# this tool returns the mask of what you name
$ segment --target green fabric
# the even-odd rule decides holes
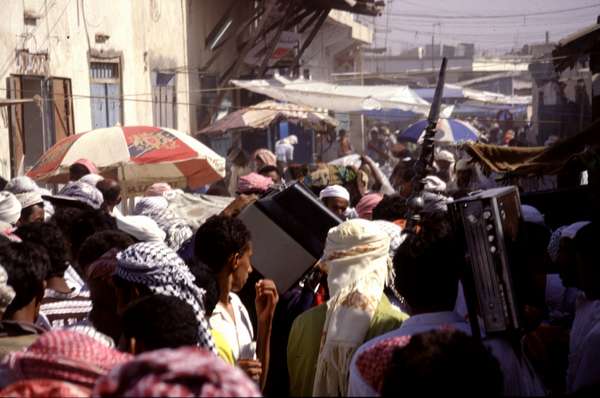
[[[315,372],[318,358],[322,331],[325,321],[327,308],[326,304],[322,304],[307,311],[296,318],[292,326],[288,341],[287,356],[291,396],[312,396]],[[392,305],[384,294],[370,323],[370,326],[364,342],[397,328],[409,317]]]

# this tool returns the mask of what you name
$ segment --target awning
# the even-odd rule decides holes
[[[256,80],[231,80],[232,84],[256,93],[262,94],[281,101],[307,106],[331,110],[337,112],[354,112],[395,109],[423,114],[429,113],[430,104],[417,95],[415,91],[406,86],[394,86],[390,85],[380,86],[337,85],[323,82],[300,79],[292,81],[277,75],[275,78],[267,80],[262,79]]]
[[[282,120],[286,120],[295,123],[299,123],[316,130],[325,130],[329,127],[335,127],[339,124],[335,119],[331,118],[325,110],[320,110],[309,107],[292,104],[286,104],[273,101],[264,101],[260,103],[234,112],[219,120],[210,126],[205,128],[198,132],[198,134],[214,134],[223,133],[228,131],[262,129],[266,128],[273,123]]]
[[[597,23],[572,34],[559,41],[558,45],[552,53],[556,70],[559,72],[567,68],[573,67],[579,57],[586,54],[590,54],[600,48],[600,23]]]
[[[570,164],[581,163],[584,151],[587,146],[596,147],[600,145],[600,118],[584,130],[566,139],[548,147],[507,147],[503,146],[467,143],[463,146],[464,150],[487,170],[499,173],[512,173],[525,176],[558,174]]]
[[[446,84],[444,87],[443,99],[464,99],[483,104],[498,105],[528,105],[532,103],[532,96],[510,96],[498,93],[462,87],[460,85]],[[415,92],[424,99],[428,100],[432,98],[435,90],[434,88],[424,88],[420,89],[415,89]]]

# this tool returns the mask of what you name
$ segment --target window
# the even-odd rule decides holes
[[[152,72],[152,79],[153,111],[153,125],[160,127],[177,128],[177,107],[176,84],[175,74],[171,73]]]
[[[100,62],[92,61],[90,65],[91,89],[92,125],[93,129],[114,126],[118,123],[122,125],[122,103],[121,90],[120,65],[118,61],[112,61],[108,62],[104,61]]]
[[[11,176],[19,175],[30,169],[44,152],[61,139],[75,133],[71,87],[71,79],[51,77],[47,78],[33,75],[14,75],[7,78],[7,97],[13,99],[34,98],[38,96],[47,100],[40,102],[31,102],[23,104],[11,105],[9,109],[9,133],[11,164]]]

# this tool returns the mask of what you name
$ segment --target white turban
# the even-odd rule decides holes
[[[21,204],[14,194],[7,191],[2,191],[0,194],[0,220],[8,223],[12,225],[16,224],[20,217],[22,208]]]
[[[16,295],[14,290],[8,283],[8,276],[6,271],[0,264],[0,312],[4,313]]]
[[[151,196],[145,197],[139,199],[136,204],[133,213],[137,215],[156,212],[160,212],[168,208],[169,204],[168,200],[162,196]]]
[[[319,198],[322,200],[326,198],[341,198],[350,201],[350,195],[347,189],[339,185],[332,185],[328,186],[321,191]]]
[[[524,221],[531,223],[540,225],[545,226],[545,222],[544,217],[540,211],[534,207],[529,205],[521,205],[521,209]]]
[[[83,182],[93,186],[96,187],[97,183],[104,180],[104,177],[100,175],[96,174],[87,174],[79,179],[80,182]]]
[[[429,192],[438,193],[442,193],[446,191],[447,186],[445,182],[438,177],[433,175],[428,175],[423,180],[424,186],[424,190]]]
[[[450,152],[446,150],[440,150],[435,156],[436,160],[438,160],[445,161],[450,163],[454,163],[455,161],[454,155]]]
[[[582,221],[571,224],[563,230],[561,234],[561,238],[575,239],[576,236],[580,229],[581,229],[587,225],[590,224],[590,221]]]
[[[154,220],[149,217],[141,215],[135,215],[133,216],[123,216],[116,219],[118,229],[132,236],[142,242],[164,242],[167,234],[162,230]]]
[[[40,193],[34,191],[21,193],[15,195],[18,200],[21,204],[22,208],[24,209],[31,206],[39,204],[43,204],[44,202]]]
[[[20,176],[12,179],[6,184],[5,190],[10,192],[16,194],[35,191],[39,191],[39,186],[30,177],[24,176]]]

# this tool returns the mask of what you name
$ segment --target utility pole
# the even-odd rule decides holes
[[[432,27],[432,33],[431,52],[431,64],[432,74],[434,70],[434,51],[435,53],[434,46],[434,42],[435,28],[435,24],[433,24]]]

